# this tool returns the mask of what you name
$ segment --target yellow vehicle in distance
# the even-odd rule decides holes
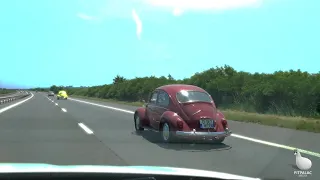
[[[57,100],[61,99],[65,99],[65,101],[68,97],[67,92],[63,90],[62,90],[58,92],[57,96]]]

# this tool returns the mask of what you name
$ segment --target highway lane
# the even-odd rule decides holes
[[[154,165],[182,167],[221,171],[224,172],[256,177],[280,178],[291,179],[300,179],[293,174],[295,162],[295,158],[292,151],[269,146],[231,137],[226,139],[224,146],[220,145],[203,145],[177,144],[168,146],[161,143],[154,133],[148,132],[144,132],[142,136],[134,134],[133,118],[132,114],[123,112],[81,103],[74,101],[67,100],[65,101],[57,101],[60,107],[66,108],[73,118],[82,122],[93,131],[94,135],[129,164],[134,165]],[[320,166],[319,158],[312,156],[304,155],[312,160],[313,164],[313,170]],[[319,179],[320,173],[314,173],[312,177],[306,179]],[[98,102],[101,104],[106,104],[110,106],[127,106],[125,105],[117,105],[109,103]],[[133,110],[133,107],[125,109]]]
[[[255,138],[261,140],[270,141],[276,143],[287,145],[309,150],[320,153],[320,144],[318,143],[320,138],[320,133],[313,133],[283,128],[267,126],[258,124],[250,124],[242,122],[228,120],[231,129],[238,134],[240,134],[249,137]],[[83,99],[75,98],[76,99],[82,100],[86,102],[94,103],[103,105],[131,111],[136,111],[137,107],[121,104],[117,104],[108,102],[103,102],[95,100],[87,100]]]
[[[52,102],[42,93],[35,93],[34,97],[28,101],[12,109],[0,114],[0,158],[0,162],[29,162],[59,164],[99,164],[122,165],[153,165],[181,167],[212,170],[248,176],[291,179],[302,179],[293,174],[295,161],[292,151],[264,145],[232,137],[227,138],[224,145],[195,145],[185,144],[165,145],[160,143],[155,134],[147,131],[141,136],[134,134],[132,114],[68,100],[61,100]],[[319,158],[304,155],[313,161],[313,175],[304,179],[320,179],[320,172],[315,171],[320,167]],[[89,135],[79,125],[81,122],[94,133]],[[135,107],[106,103],[109,105],[125,107],[129,110],[134,110]],[[63,113],[62,108],[66,109]]]
[[[102,143],[94,136],[89,136],[82,131],[78,125],[77,119],[75,119],[69,114],[62,111],[45,97],[39,94],[35,94],[33,98],[18,106],[4,112],[0,114],[0,162],[13,163],[48,163],[65,165],[63,164],[105,164],[126,165],[124,161]]]

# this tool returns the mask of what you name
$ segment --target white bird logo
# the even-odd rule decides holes
[[[311,168],[312,164],[311,160],[305,157],[302,157],[299,151],[297,150],[299,149],[295,149],[294,152],[295,157],[296,155],[296,163],[297,167],[301,170],[309,170]]]

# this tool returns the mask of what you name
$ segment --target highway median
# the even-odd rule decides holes
[[[238,111],[229,109],[221,109],[221,110],[229,120],[238,121],[248,123],[255,123],[263,125],[280,127],[310,132],[320,133],[320,121],[319,119],[300,117],[295,117],[264,114],[252,113],[242,111]],[[128,105],[132,106],[139,107],[143,106],[145,104],[142,102],[134,102],[122,101],[110,99],[106,99],[91,97],[75,95],[71,95],[70,97],[85,99],[90,100],[120,104]]]

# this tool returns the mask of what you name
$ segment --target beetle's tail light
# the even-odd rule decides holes
[[[224,118],[222,118],[222,124],[224,128],[224,129],[228,128],[228,123],[226,119]]]
[[[177,128],[180,130],[184,129],[183,128],[183,122],[180,120],[178,120],[177,123]]]

